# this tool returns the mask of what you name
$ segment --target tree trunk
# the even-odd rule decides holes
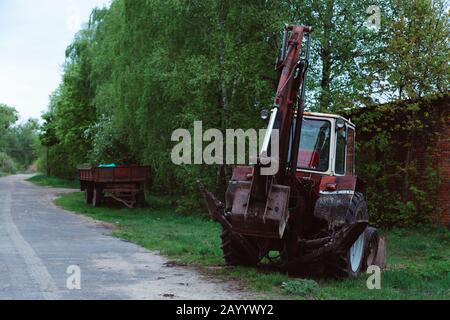
[[[331,33],[333,26],[332,22],[334,9],[334,0],[327,0],[326,5],[324,19],[323,23],[324,30],[323,34],[321,55],[322,61],[322,76],[321,85],[320,108],[321,112],[328,110],[330,103],[330,90],[331,68],[332,64],[331,55]]]
[[[224,133],[228,126],[229,108],[228,91],[227,84],[225,80],[225,59],[224,55],[225,47],[225,43],[223,42],[223,38],[221,38],[220,46],[220,50],[219,63],[221,72],[220,77],[221,104],[222,110],[221,116],[221,120],[222,132]],[[218,189],[221,194],[224,194],[227,186],[227,171],[225,160],[224,163],[218,166],[217,175],[217,181]],[[219,12],[218,25],[218,29],[221,35],[223,35],[225,31],[225,24],[223,15],[225,11],[223,7],[220,14]],[[226,142],[223,147],[223,154],[226,158]]]
[[[49,158],[49,148],[51,147],[47,146],[46,149],[46,175],[47,177],[50,176]]]

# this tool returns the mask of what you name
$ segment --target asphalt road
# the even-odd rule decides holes
[[[110,230],[99,223],[57,208],[52,201],[57,194],[68,190],[38,187],[23,180],[30,176],[22,175],[0,178],[0,299],[58,299],[209,299],[237,299],[250,298],[249,294],[240,290],[236,284],[206,277],[193,268],[175,266],[171,266],[164,257],[135,245],[110,236]]]

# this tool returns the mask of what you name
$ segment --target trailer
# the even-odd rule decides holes
[[[113,166],[109,167],[93,167],[79,168],[80,189],[85,192],[85,204],[91,204],[95,207],[99,207],[107,196],[123,204],[129,208],[133,208],[137,206],[143,206],[145,199],[145,187],[149,185],[151,181],[151,168],[148,166]]]

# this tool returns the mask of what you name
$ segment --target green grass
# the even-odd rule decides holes
[[[56,177],[50,176],[40,175],[36,175],[26,180],[40,186],[47,186],[57,188],[66,188],[79,189],[80,185],[78,180],[67,180]]]
[[[162,254],[179,263],[198,265],[206,272],[229,279],[238,280],[246,287],[268,298],[303,299],[450,299],[450,232],[444,228],[430,227],[423,227],[416,229],[401,229],[388,232],[388,269],[382,273],[381,290],[368,290],[366,285],[367,275],[361,275],[358,279],[346,280],[332,280],[316,279],[317,285],[313,282],[293,279],[286,275],[263,268],[224,267],[220,245],[220,229],[219,225],[205,218],[197,216],[187,216],[175,213],[164,199],[152,197],[149,201],[152,207],[132,210],[119,208],[94,208],[83,203],[82,193],[74,193],[60,196],[56,201],[57,205],[65,209],[83,214],[98,220],[116,224],[118,228],[112,233],[116,236],[138,244],[152,250],[158,250]]]

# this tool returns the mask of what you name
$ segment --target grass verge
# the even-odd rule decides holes
[[[381,274],[381,290],[368,290],[366,282],[369,275],[361,275],[358,279],[346,280],[320,280],[314,281],[289,278],[287,275],[267,270],[267,268],[238,268],[224,267],[220,245],[220,230],[219,225],[203,217],[177,214],[169,204],[171,202],[151,196],[149,208],[132,210],[114,207],[96,208],[84,205],[82,193],[63,194],[56,200],[56,204],[64,209],[82,214],[98,220],[116,224],[118,227],[114,235],[152,250],[158,250],[164,255],[180,263],[202,266],[205,271],[231,279],[239,281],[248,288],[269,298],[304,299],[450,299],[450,232],[444,228],[430,227],[394,230],[388,233],[388,269]]]
[[[78,180],[67,180],[56,177],[50,176],[40,175],[36,175],[26,180],[40,186],[47,186],[56,188],[60,188],[79,189],[80,185]]]

